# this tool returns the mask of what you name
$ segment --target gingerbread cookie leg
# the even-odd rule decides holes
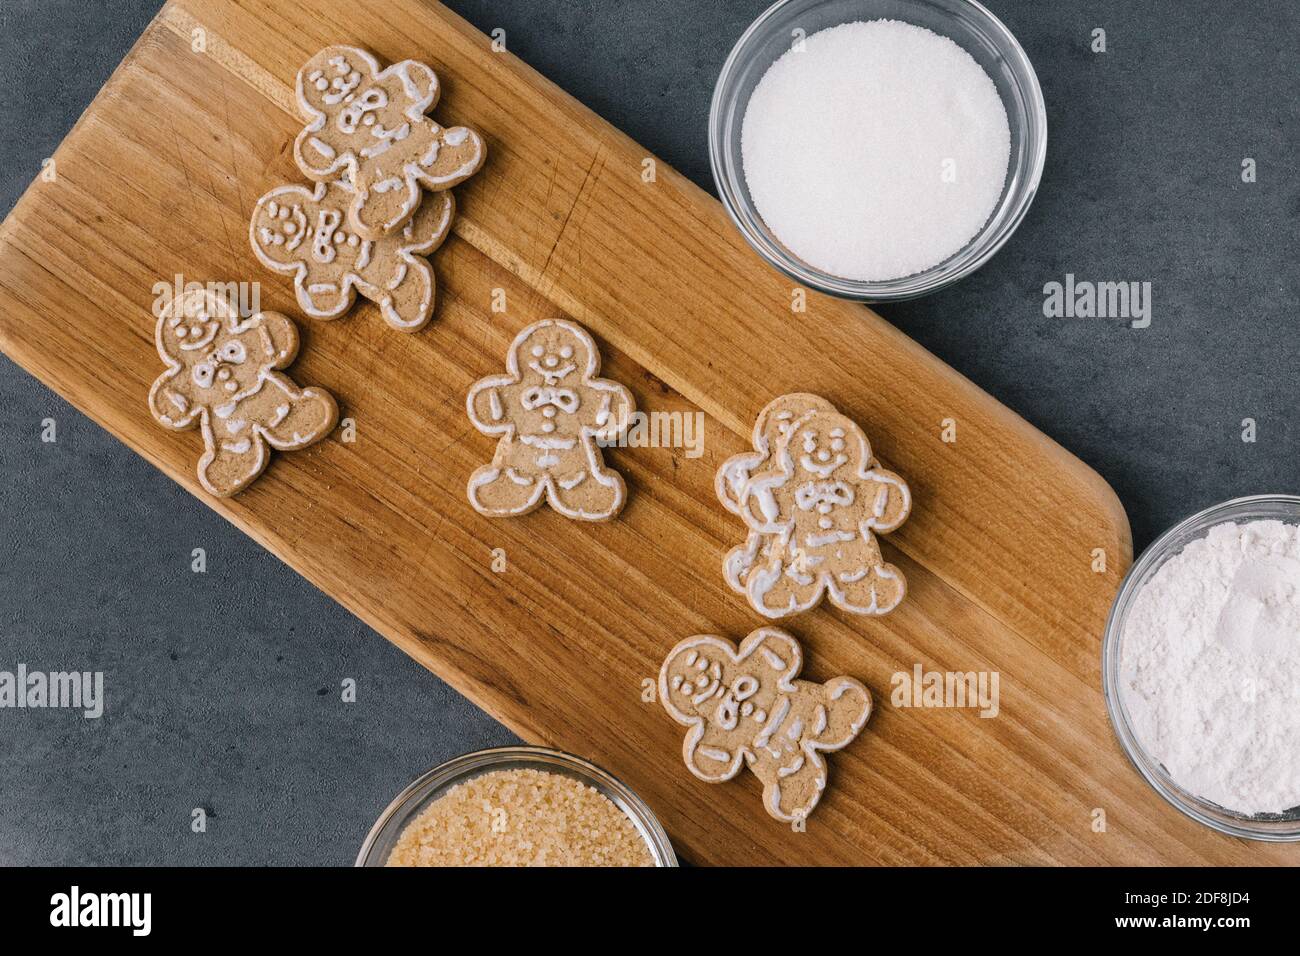
[[[604,467],[593,444],[590,456],[577,453],[566,456],[565,460],[571,463],[569,467],[560,466],[555,468],[553,478],[548,487],[548,500],[553,508],[568,517],[591,521],[607,520],[620,512],[626,499],[626,487],[621,475]]]
[[[753,607],[765,616],[773,619],[805,610],[813,606],[820,600],[824,587],[820,577],[817,573],[801,568],[798,559],[786,561],[784,549],[765,564],[751,569],[746,580],[746,593]]]
[[[841,572],[828,590],[832,603],[852,613],[867,614],[885,614],[896,608],[904,598],[906,591],[905,578],[897,568],[889,563],[869,568],[863,568],[853,572]]]
[[[533,476],[522,474],[510,466],[484,465],[475,470],[469,480],[467,490],[469,499],[474,508],[481,513],[491,517],[508,517],[522,515],[534,510],[544,500],[549,482],[546,476]]]
[[[200,482],[209,493],[222,497],[234,495],[245,488],[263,472],[269,462],[269,453],[265,442],[256,432],[238,437],[219,437],[205,415],[201,428],[206,449],[198,462],[197,474]]]
[[[763,793],[764,805],[770,815],[779,820],[789,822],[807,818],[819,802],[825,785],[827,770],[824,760],[814,751],[796,753],[793,760],[779,768],[778,774],[765,783]]]
[[[269,416],[260,423],[261,430],[272,447],[278,450],[294,450],[314,443],[330,432],[338,422],[338,405],[330,394],[314,387],[299,389],[281,375],[270,375],[266,387]]]

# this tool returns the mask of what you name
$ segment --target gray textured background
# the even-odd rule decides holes
[[[348,863],[377,813],[403,785],[437,761],[513,737],[7,360],[0,360],[0,668],[104,670],[110,705],[100,721],[65,712],[0,710],[0,863]],[[1297,159],[1300,4],[1198,0],[987,0],[1026,47],[1044,86],[1051,128],[1047,167],[1035,207],[1008,246],[985,269],[950,290],[915,303],[879,309],[886,317],[1096,468],[1116,488],[1128,509],[1139,549],[1173,520],[1216,501],[1249,493],[1295,490],[1299,435],[1296,428],[1300,201]],[[768,0],[454,0],[449,4],[483,30],[503,26],[512,51],[708,189],[705,122],[713,80],[731,45]],[[0,0],[0,210],[9,210],[159,6],[159,0]],[[1047,320],[1041,315],[1043,284],[1068,272],[1095,280],[1142,280],[1154,283],[1154,324],[1140,331],[1098,320]],[[1259,161],[1258,183],[1242,185],[1239,164],[1246,155]],[[340,680],[358,680],[359,703],[340,703]],[[1106,28],[1110,52],[1089,52],[1089,32]],[[193,547],[207,549],[208,574],[188,570]],[[40,443],[40,421],[57,419],[58,443]],[[195,806],[210,814],[207,834],[189,832]],[[1239,440],[1244,417],[1258,420],[1258,443]]]

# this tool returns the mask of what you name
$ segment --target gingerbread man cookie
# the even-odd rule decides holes
[[[172,430],[201,429],[205,450],[198,464],[198,479],[205,489],[216,496],[231,496],[249,485],[267,466],[270,448],[283,451],[303,449],[327,435],[338,421],[338,407],[329,392],[313,387],[302,389],[278,370],[290,365],[298,351],[298,330],[288,318],[276,312],[262,312],[244,320],[226,299],[210,290],[186,291],[162,310],[156,326],[156,347],[167,368],[152,385],[148,401],[153,415],[160,424]]]
[[[743,518],[750,531],[746,544],[732,550],[724,560],[724,576],[764,617],[777,618],[809,609],[828,596],[835,605],[855,613],[884,615],[896,607],[906,593],[903,573],[883,560],[874,534],[891,532],[904,522],[912,506],[908,486],[899,476],[878,466],[862,429],[817,395],[795,394],[779,397],[760,413],[754,432],[755,451],[728,459],[717,476],[717,491],[723,505]]]
[[[827,783],[827,767],[820,753],[842,749],[856,737],[872,713],[871,693],[857,680],[840,676],[822,684],[796,679],[802,667],[802,651],[796,640],[785,631],[769,627],[754,631],[737,647],[731,642],[713,635],[699,635],[682,641],[668,654],[659,676],[659,697],[672,719],[690,728],[683,743],[684,762],[694,775],[710,783],[732,780],[746,764],[763,784],[763,803],[770,815],[785,822],[806,819],[818,803]]]
[[[375,57],[363,49],[333,45],[314,55],[298,73],[296,86],[299,109],[308,123],[295,140],[294,157],[304,174],[320,182],[344,177],[355,190],[347,211],[351,230],[373,241],[400,228],[412,218],[421,202],[421,188],[443,192],[474,174],[484,162],[485,145],[478,133],[467,127],[444,128],[425,115],[436,105],[441,89],[434,73],[427,65],[406,59],[381,70]]]
[[[624,481],[616,471],[606,469],[598,442],[611,443],[628,429],[636,402],[622,384],[599,378],[600,355],[588,332],[573,322],[558,319],[538,321],[519,332],[507,356],[507,373],[478,380],[467,396],[467,411],[472,422],[483,434],[500,436],[492,463],[478,468],[468,480],[469,502],[483,515],[497,517],[527,514],[545,501],[566,517],[595,521],[610,519],[621,510],[627,496]]]
[[[250,243],[259,260],[273,271],[293,275],[299,307],[311,318],[332,319],[341,316],[351,307],[357,292],[379,305],[385,320],[397,330],[416,331],[428,322],[433,310],[436,283],[427,256],[439,247],[449,234],[455,203],[450,193],[440,192],[422,202],[411,221],[391,234],[372,241],[348,230],[345,217],[355,193],[343,180],[315,184],[314,190],[298,185],[285,185],[272,190],[259,200],[250,223]]]

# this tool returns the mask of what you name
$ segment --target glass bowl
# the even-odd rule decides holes
[[[615,777],[590,762],[560,751],[530,746],[514,746],[481,750],[452,759],[421,776],[398,795],[380,816],[367,835],[356,860],[356,867],[383,867],[398,839],[409,823],[430,803],[455,785],[490,771],[531,769],[563,775],[589,785],[609,799],[630,819],[650,850],[657,867],[676,867],[678,862],[671,844],[660,823],[641,798]]]
[[[802,285],[838,297],[867,302],[899,301],[926,295],[959,280],[983,265],[1002,247],[1026,215],[1041,179],[1046,154],[1047,120],[1043,97],[1034,69],[1017,40],[997,18],[975,0],[780,0],[756,19],[732,49],[715,86],[709,120],[709,151],[713,174],[722,203],[748,243],[772,265]],[[807,35],[847,22],[892,19],[918,25],[953,40],[974,58],[994,82],[1007,113],[1011,138],[1008,173],[999,202],[980,232],[960,251],[923,272],[885,281],[861,281],[842,278],[813,268],[786,249],[765,224],[754,205],[744,178],[741,145],[743,118],[753,90],[774,61],[790,49],[796,28]]]
[[[1300,497],[1285,495],[1261,495],[1231,500],[1192,515],[1161,535],[1145,551],[1129,571],[1114,602],[1106,626],[1102,651],[1103,691],[1108,713],[1123,750],[1148,783],[1175,808],[1206,826],[1233,836],[1271,842],[1300,841],[1300,806],[1281,814],[1248,815],[1228,810],[1187,791],[1174,782],[1162,764],[1145,752],[1133,729],[1123,701],[1120,684],[1120,665],[1124,628],[1136,595],[1166,561],[1180,553],[1187,544],[1205,536],[1212,527],[1227,522],[1244,523],[1257,520],[1278,520],[1288,524],[1300,524]]]

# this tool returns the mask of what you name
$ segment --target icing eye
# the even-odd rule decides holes
[[[536,345],[531,349],[531,354],[535,357],[541,357],[544,353],[544,348],[540,345]]]
[[[834,451],[838,452],[843,450],[845,446],[843,439],[837,438],[832,441],[831,446]]]
[[[323,77],[318,77],[315,82],[314,85],[317,90],[324,92],[329,88],[329,82]]]
[[[230,370],[224,366],[219,368],[216,375],[217,379],[224,382],[230,378],[231,374]]]
[[[242,342],[236,340],[225,343],[220,350],[220,357],[223,361],[235,364],[239,364],[245,361],[246,355],[245,347]]]
[[[290,216],[290,212],[288,208],[284,207],[280,207],[277,214],[279,219],[283,220],[287,220]]]
[[[274,217],[278,215],[279,205],[276,201],[271,201],[267,207],[267,212],[270,217]]]
[[[830,456],[830,452],[826,449],[822,449],[817,452],[817,456],[818,460],[824,462],[829,460]]]
[[[562,357],[566,359],[571,358],[574,353],[573,347],[567,345],[562,348],[560,353]]]
[[[548,368],[553,368],[558,364],[559,360],[557,356],[553,355],[547,355],[543,361]]]
[[[183,339],[187,336],[189,332],[189,328],[185,326],[179,326],[175,331],[176,336]]]
[[[284,227],[285,234],[292,236],[297,233],[297,225],[292,222],[287,222]]]
[[[212,366],[206,363],[202,363],[193,367],[192,374],[192,378],[196,385],[202,388],[209,388],[213,384],[214,370]]]
[[[735,682],[732,688],[733,694],[737,700],[743,701],[752,696],[758,691],[759,687],[757,679],[750,675],[741,675]]]
[[[681,685],[681,692],[685,695],[690,695],[694,692],[695,688],[691,682],[687,681]]]
[[[344,240],[346,234],[339,232],[337,232],[333,235],[332,240],[335,245],[341,244]]]
[[[347,240],[348,246],[356,247],[359,243],[359,237],[355,234],[349,234]]]

